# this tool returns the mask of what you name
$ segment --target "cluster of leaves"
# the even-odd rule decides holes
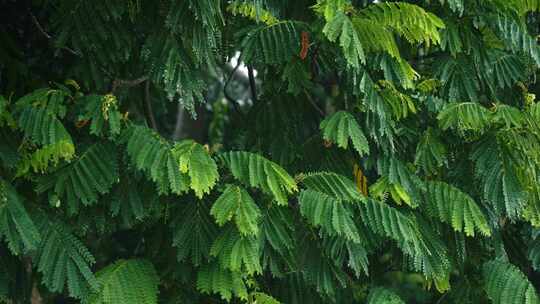
[[[537,0],[350,1],[346,0],[291,1],[265,0],[212,1],[208,0],[124,1],[85,1],[59,0],[39,4],[50,19],[44,28],[33,14],[32,19],[67,67],[46,75],[59,83],[38,81],[8,64],[4,66],[27,82],[21,90],[0,84],[0,283],[0,303],[25,303],[32,297],[55,303],[71,298],[84,303],[430,303],[539,303],[540,253],[540,105],[535,98],[540,49],[536,41],[540,4]],[[209,133],[196,139],[169,136],[171,112],[167,99],[177,99],[184,108],[194,113],[197,101],[206,104],[199,110],[212,118],[187,131]],[[226,91],[237,71],[223,61],[234,57],[248,65],[249,100],[235,101]],[[30,60],[28,70],[47,70],[46,61]],[[0,58],[13,56],[8,47],[0,46]],[[117,79],[114,75],[142,76],[134,80]],[[178,110],[176,126],[185,122]]]

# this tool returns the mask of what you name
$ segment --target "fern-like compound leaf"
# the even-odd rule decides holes
[[[442,143],[436,131],[432,128],[428,128],[423,135],[420,140],[418,144],[416,149],[415,160],[415,165],[419,166],[424,172],[428,174],[436,172],[436,170],[442,166],[447,163],[447,150],[446,146]]]
[[[262,273],[262,268],[259,261],[260,251],[259,241],[255,238],[250,236],[241,236],[234,228],[229,228],[224,230],[222,234],[214,241],[210,251],[211,256],[217,257],[222,268],[234,271],[245,272],[250,275]]]
[[[498,304],[522,304],[520,303],[535,304],[540,303],[540,300],[534,287],[524,274],[515,266],[509,263],[495,260],[485,263],[483,267],[484,289],[493,303]]]
[[[209,193],[216,183],[219,176],[217,170],[217,166],[214,160],[210,156],[203,146],[191,140],[186,140],[175,144],[173,148],[173,153],[178,159],[180,172],[189,174],[190,180],[190,188],[194,190],[197,197],[201,198],[205,193]]]
[[[301,214],[307,219],[310,224],[316,227],[320,227],[323,232],[330,236],[339,236],[358,243],[360,240],[358,229],[354,222],[354,215],[352,207],[346,202],[332,197],[322,192],[311,190],[305,190],[300,193],[299,200]]]
[[[242,278],[242,274],[238,272],[234,272],[220,267],[219,263],[213,263],[202,266],[198,272],[197,279],[197,289],[204,293],[210,294],[215,293],[219,294],[223,300],[230,301],[233,295],[241,299],[247,300],[248,295],[246,286]]]
[[[120,134],[121,124],[121,114],[118,109],[118,103],[116,97],[113,95],[87,95],[77,101],[84,104],[84,110],[83,114],[79,116],[79,121],[90,120],[90,133],[99,136],[101,136],[108,131],[110,137]]]
[[[389,289],[382,287],[376,287],[371,289],[370,289],[367,301],[367,304],[405,304],[405,303],[396,293]]]
[[[210,212],[215,217],[217,224],[221,226],[234,218],[238,231],[243,235],[255,235],[259,232],[258,224],[261,214],[259,208],[246,190],[239,186],[235,186],[229,185],[215,202]]]
[[[350,179],[344,176],[331,172],[318,172],[308,174],[302,177],[302,182],[308,189],[323,193],[336,199],[353,202],[354,201],[364,201],[364,196],[359,191],[355,183]]]
[[[38,245],[41,240],[41,235],[25,207],[22,199],[11,185],[0,178],[0,236],[6,240],[9,248],[13,254],[17,255],[37,249]]]
[[[191,202],[181,206],[177,211],[176,215],[171,224],[173,232],[173,241],[172,245],[177,248],[177,259],[181,262],[191,257],[191,262],[195,265],[200,265],[209,258],[212,243],[218,234],[218,229],[209,213],[209,207],[202,202],[192,203]]]
[[[47,145],[53,144],[62,141],[68,141],[72,143],[71,137],[55,114],[51,112],[45,107],[39,107],[27,106],[21,113],[18,123],[19,127],[24,133],[26,137],[36,144]]]
[[[491,236],[491,230],[483,213],[474,200],[467,194],[457,188],[443,182],[428,182],[425,201],[426,205],[424,209],[430,215],[438,218],[443,222],[450,224],[456,231],[464,232],[468,236],[474,236],[476,230],[486,236]]]
[[[328,141],[337,143],[338,146],[342,148],[347,149],[350,140],[352,143],[354,148],[361,156],[369,153],[369,146],[366,138],[355,118],[350,113],[343,111],[339,111],[322,121],[320,125],[323,134],[323,138]]]
[[[53,222],[54,223],[44,223],[42,228],[43,237],[36,254],[35,261],[38,269],[42,274],[42,282],[49,290],[60,293],[64,291],[66,284],[70,295],[76,298],[82,298],[89,294],[89,292],[98,288],[99,284],[90,267],[95,263],[95,259],[82,242],[73,235],[70,230],[65,224]]]
[[[300,36],[301,30],[305,27],[302,23],[295,21],[279,21],[266,25],[258,26],[248,32],[240,44],[243,49],[242,58],[245,62],[254,64],[255,63],[275,64],[287,62],[290,62],[293,57],[299,53],[301,48],[300,43]]]
[[[513,128],[519,128],[523,126],[525,122],[525,118],[519,109],[508,105],[500,104],[495,106],[495,111],[492,117],[493,122],[503,125],[508,129]]]
[[[339,44],[341,47],[348,64],[353,67],[359,67],[360,64],[366,63],[366,56],[359,35],[356,31],[353,23],[349,17],[342,11],[337,11],[330,20],[328,20],[322,31],[331,42],[335,42],[339,38]]]
[[[79,202],[86,206],[95,203],[101,195],[109,192],[113,184],[118,181],[118,168],[115,149],[112,145],[97,143],[88,148],[79,158],[55,174],[54,179],[50,179],[50,177],[44,177],[38,190],[41,192],[53,187],[55,192],[58,197],[62,198],[67,202],[68,210],[71,214],[77,214],[79,207]]]
[[[491,112],[476,102],[466,102],[464,103],[451,103],[440,112],[437,118],[438,118],[440,124],[443,129],[447,129],[452,128],[461,131],[466,131],[468,130],[481,132],[488,127],[490,120]]]
[[[425,186],[421,179],[417,176],[412,169],[400,160],[394,157],[380,157],[377,161],[377,170],[380,176],[387,178],[387,182],[391,185],[399,185],[399,187],[393,187],[397,191],[403,191],[402,197],[410,196],[411,199],[409,205],[413,207],[417,207],[421,199],[421,193],[424,189]]]
[[[287,195],[297,191],[297,186],[295,180],[281,167],[275,163],[257,154],[246,152],[229,152],[221,155],[220,158],[230,170],[233,176],[248,186],[260,188],[264,192],[273,196],[276,202],[282,205],[286,205],[288,201]]]
[[[177,153],[173,153],[171,145],[156,133],[147,127],[141,126],[132,126],[127,131],[125,135],[127,142],[127,153],[131,161],[137,168],[145,173],[157,185],[159,194],[171,193],[181,194],[188,190],[190,179],[189,174],[181,172]]]
[[[281,304],[281,302],[280,302],[274,298],[273,297],[261,292],[253,292],[255,293],[251,293],[251,295],[255,301],[254,303],[259,304]]]
[[[414,43],[438,44],[440,41],[439,29],[441,29],[445,26],[442,20],[434,14],[427,12],[421,7],[416,5],[404,2],[383,2],[379,3],[375,3],[360,11],[360,15],[373,21],[382,26],[392,28],[398,34],[406,38],[409,42]]]
[[[148,260],[138,259],[125,260],[121,259],[107,266],[96,273],[96,277],[99,284],[99,290],[93,293],[83,300],[84,304],[130,304],[134,303],[147,304],[157,304],[159,278],[153,265]]]

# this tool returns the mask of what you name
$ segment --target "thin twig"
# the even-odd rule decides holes
[[[446,297],[448,293],[444,293],[438,300],[436,303],[437,304],[441,303],[442,300]]]
[[[247,67],[248,70],[249,82],[251,90],[252,99],[254,103],[257,103],[257,99],[256,84],[253,70],[254,69],[250,66]]]
[[[149,119],[151,127],[156,131],[158,131],[157,125],[153,112],[150,100],[150,81],[146,79],[145,90],[145,96],[144,101],[147,113],[147,115]]]
[[[47,39],[51,39],[52,37],[46,32],[38,21],[34,14],[30,12],[30,14],[34,23],[38,29]]]
[[[46,32],[33,13],[29,11],[30,17],[31,15],[32,20],[41,34],[49,40],[51,40],[53,37],[49,34]],[[68,47],[64,46],[60,48],[66,50],[69,52],[77,56],[83,57],[81,56],[83,55]]]
[[[319,114],[323,117],[325,116],[325,114],[323,110],[319,107],[311,97],[311,96],[304,88],[304,92],[307,98],[310,103]]]
[[[235,67],[234,67],[225,84],[223,88],[224,95],[227,100],[232,104],[236,112],[238,112],[241,116],[242,114],[242,113],[238,107],[238,105],[234,98],[231,97],[227,91],[227,88],[229,84],[234,76],[237,70],[241,64],[240,58],[239,58],[237,63]]]
[[[148,80],[148,76],[143,76],[136,79],[130,80],[119,79],[115,79],[112,84],[112,89],[110,90],[114,93],[119,87],[131,87],[136,86],[142,83],[143,82]]]

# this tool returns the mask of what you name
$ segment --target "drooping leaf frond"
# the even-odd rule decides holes
[[[311,190],[305,190],[300,193],[299,200],[301,213],[308,221],[312,225],[316,227],[321,227],[322,231],[330,236],[339,236],[356,242],[360,242],[360,238],[358,229],[353,220],[353,208],[346,202],[332,197],[322,192]]]
[[[499,15],[492,19],[492,26],[500,38],[505,42],[508,49],[513,52],[518,54],[520,53],[524,53],[531,57],[535,61],[537,65],[540,65],[540,48],[537,44],[536,39],[531,36],[523,25],[518,23],[515,19],[504,15]]]
[[[17,175],[21,176],[27,173],[31,169],[35,172],[45,173],[51,166],[56,166],[62,159],[68,162],[71,161],[75,153],[75,148],[72,142],[68,140],[62,140],[55,143],[44,146],[28,154],[26,154],[18,165],[17,171]]]
[[[121,115],[118,109],[118,101],[114,95],[87,95],[77,101],[85,105],[83,114],[79,116],[79,121],[90,120],[90,133],[99,136],[103,135],[106,131],[107,128],[109,136],[117,135],[120,133],[121,123]]]
[[[438,118],[440,124],[443,129],[447,129],[452,128],[461,131],[467,131],[467,130],[480,132],[486,129],[490,122],[491,112],[476,102],[466,102],[462,103],[452,103],[445,107],[443,111],[439,113]]]
[[[277,203],[283,205],[287,204],[287,195],[297,191],[297,186],[295,181],[284,169],[275,163],[257,154],[246,152],[229,152],[221,155],[220,159],[227,165],[234,177],[243,183],[252,187],[258,187],[264,192],[273,196]]]
[[[42,273],[42,283],[53,292],[63,292],[66,285],[70,295],[76,298],[84,298],[91,290],[97,290],[99,284],[90,267],[95,263],[95,259],[82,242],[73,235],[70,230],[65,224],[53,222],[54,223],[46,223],[40,228],[43,236],[35,258],[35,262],[38,270]]]
[[[342,11],[338,11],[328,20],[323,30],[323,32],[330,41],[334,42],[338,40],[348,64],[354,67],[358,67],[362,62],[362,64],[366,62],[366,55],[359,35],[356,31],[353,23],[349,17]]]
[[[353,181],[344,176],[330,172],[320,172],[304,175],[301,182],[309,189],[325,194],[336,199],[348,201],[361,201],[364,199],[362,194],[359,191]]]
[[[274,298],[264,293],[260,292],[256,292],[251,294],[251,296],[253,296],[255,303],[260,304],[281,304],[281,302],[280,302]]]
[[[127,153],[131,161],[138,169],[143,171],[148,175],[150,179],[156,183],[159,193],[167,193],[172,192],[178,194],[185,192],[189,186],[189,175],[181,172],[177,155],[172,152],[170,144],[150,129],[142,126],[132,126],[126,135],[127,139]]]
[[[381,177],[373,184],[369,188],[369,192],[372,197],[384,201],[387,199],[389,193],[391,197],[396,204],[400,205],[404,203],[413,208],[417,207],[418,205],[411,197],[408,193],[400,184],[394,183],[390,183],[388,177]]]
[[[257,63],[276,64],[290,61],[294,56],[299,54],[301,49],[300,44],[300,34],[303,24],[299,22],[289,21],[280,21],[265,25],[261,25],[254,28],[248,32],[242,41],[241,44],[243,50],[241,59],[248,63]]]
[[[224,230],[220,236],[214,241],[210,251],[211,256],[217,257],[222,268],[232,270],[230,271],[245,272],[250,275],[263,272],[259,261],[260,249],[259,243],[257,239],[253,237],[240,235],[235,229],[230,228]]]
[[[197,197],[201,198],[205,193],[209,193],[215,184],[219,176],[217,170],[217,166],[214,160],[209,155],[203,146],[191,140],[186,140],[175,144],[173,148],[173,153],[178,159],[180,172],[189,174],[190,180],[190,188],[194,190]]]
[[[23,204],[22,198],[18,195],[13,187],[2,179],[0,179],[0,236],[7,240],[8,246],[12,253],[16,255],[37,249],[38,246],[41,239],[40,233]]]
[[[340,111],[335,113],[321,122],[320,127],[322,131],[324,140],[337,143],[339,147],[347,149],[349,143],[349,139],[351,140],[354,148],[360,155],[369,154],[369,146],[367,140],[355,119],[352,115],[344,111]]]
[[[444,28],[444,24],[442,20],[434,14],[427,12],[419,6],[403,2],[382,2],[370,5],[366,8],[359,11],[360,15],[364,16],[382,26],[389,27],[398,34],[403,36],[410,42],[414,44],[419,43],[434,44],[438,44],[440,41],[439,29]]]
[[[213,263],[202,266],[198,272],[197,281],[197,289],[204,293],[218,293],[223,300],[229,301],[233,295],[242,299],[247,299],[248,295],[241,273],[221,268],[218,263]]]
[[[485,200],[492,205],[495,211],[499,214],[505,213],[512,219],[516,219],[523,211],[526,199],[526,194],[522,184],[518,177],[518,172],[510,152],[507,147],[500,145],[497,141],[487,138],[476,145],[471,157],[475,164],[475,174],[479,180],[483,182],[483,186],[482,193]]]
[[[209,213],[209,207],[205,204],[201,202],[193,203],[190,202],[178,209],[177,215],[171,223],[171,227],[173,231],[172,245],[177,248],[177,259],[181,262],[191,257],[191,262],[196,266],[200,265],[209,258],[212,243],[218,234],[218,229]]]
[[[72,214],[78,213],[79,203],[81,202],[86,206],[95,203],[102,194],[108,193],[113,184],[117,182],[118,176],[118,168],[115,149],[112,145],[98,143],[90,147],[77,159],[70,164],[54,174],[54,179],[47,177],[42,178],[41,184],[38,190],[43,191],[53,188],[56,195],[67,203],[68,211]]]
[[[258,22],[262,22],[268,25],[276,24],[279,20],[269,11],[260,6],[257,2],[252,3],[248,3],[240,1],[232,1],[227,7],[227,11],[229,11],[234,15],[241,15]]]
[[[492,118],[493,122],[503,125],[507,128],[517,127],[518,128],[523,126],[525,120],[524,116],[519,109],[508,105],[501,104],[495,106],[495,111]]]
[[[259,208],[246,190],[239,186],[235,186],[229,185],[216,201],[212,207],[210,212],[217,222],[221,226],[234,218],[238,231],[243,235],[254,235],[258,233],[258,224],[261,214]]]
[[[474,200],[469,195],[454,187],[443,182],[433,182],[427,182],[426,200],[423,202],[427,204],[422,208],[430,215],[438,218],[443,222],[450,224],[456,231],[463,232],[469,236],[474,236],[475,231],[479,232],[483,235],[487,236],[491,235],[491,230],[487,223],[487,219]]]
[[[379,175],[386,177],[391,185],[397,184],[403,188],[408,196],[412,198],[410,205],[416,207],[421,198],[420,192],[424,189],[424,184],[420,179],[405,163],[394,157],[380,157],[377,162],[377,170]]]
[[[382,287],[375,287],[370,290],[367,302],[369,304],[405,304],[405,302],[396,294],[392,291],[386,288]]]
[[[484,264],[483,268],[484,288],[492,302],[498,304],[517,303],[540,303],[540,300],[534,287],[528,280],[526,276],[515,266],[510,263],[494,260]]]
[[[441,57],[434,68],[435,76],[440,81],[442,86],[439,90],[439,94],[444,97],[453,102],[470,101],[474,101],[478,100],[478,91],[480,90],[480,86],[475,75],[474,65],[467,59],[462,56],[455,58],[448,56],[442,59]]]
[[[71,137],[57,117],[45,107],[26,107],[21,113],[18,123],[25,136],[35,143],[43,145],[48,145],[56,143],[60,141],[67,141],[72,143]]]
[[[151,304],[157,304],[158,286],[159,278],[153,265],[148,260],[138,259],[125,260],[121,259],[107,266],[96,273],[96,278],[99,283],[99,290],[93,293],[83,300],[83,303],[94,304],[126,304],[130,303]]]
[[[383,203],[372,200],[367,200],[366,204],[360,204],[361,216],[364,223],[376,233],[400,242],[409,242],[416,246],[421,246],[420,235],[417,227],[411,219],[397,210]]]
[[[447,163],[447,149],[445,145],[441,141],[441,140],[434,129],[428,128],[423,135],[420,140],[416,149],[415,161],[415,165],[419,166],[427,174],[434,173],[437,169],[441,167]]]

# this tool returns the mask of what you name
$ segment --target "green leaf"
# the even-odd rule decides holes
[[[248,296],[246,287],[240,273],[221,268],[218,263],[212,263],[201,267],[198,272],[197,279],[197,289],[204,293],[210,294],[213,293],[218,293],[223,300],[230,301],[233,295],[241,299],[246,300]]]
[[[370,289],[369,296],[368,294],[367,304],[405,304],[405,302],[395,293],[391,290],[383,287],[377,287]]]
[[[436,170],[444,165],[448,163],[447,156],[447,150],[446,146],[442,143],[436,131],[432,128],[428,128],[424,133],[419,142],[416,149],[415,160],[415,165],[419,166],[427,174],[431,174],[436,172]]]
[[[360,127],[353,116],[351,114],[344,111],[338,111],[321,122],[320,127],[323,133],[323,138],[326,140],[337,143],[340,148],[347,149],[350,138],[355,149],[360,155],[369,154],[369,147],[368,142]]]
[[[208,194],[215,184],[219,177],[217,170],[217,166],[214,160],[210,156],[203,146],[191,140],[186,140],[175,144],[173,148],[173,153],[178,159],[180,172],[189,174],[190,180],[190,188],[194,190],[197,197],[201,198],[205,193]]]
[[[9,248],[13,254],[17,255],[35,250],[38,246],[41,240],[41,235],[23,204],[23,200],[11,185],[0,179],[0,236],[4,237],[8,243]]]
[[[153,265],[148,260],[140,259],[135,259],[125,260],[121,259],[105,267],[96,273],[96,277],[99,283],[99,290],[83,300],[83,303],[94,304],[129,304],[133,303],[148,304],[158,304],[158,290],[159,278]]]
[[[157,185],[159,194],[165,194],[171,192],[177,194],[182,194],[188,190],[190,179],[189,175],[180,171],[179,165],[179,161],[177,153],[173,153],[171,145],[157,133],[146,127],[142,126],[131,126],[123,135],[124,139],[127,143],[126,148],[128,156],[137,169],[142,170]],[[200,191],[203,188],[197,185]]]
[[[233,217],[239,232],[243,235],[255,235],[259,232],[258,224],[261,214],[259,208],[255,203],[247,191],[241,187],[229,185],[215,202],[210,212],[220,227],[233,218]]]
[[[41,178],[39,192],[43,192],[54,187],[54,193],[61,199],[60,204],[66,201],[69,213],[74,214],[78,213],[80,201],[85,206],[92,205],[98,201],[99,196],[109,192],[113,184],[118,181],[118,167],[114,145],[97,143],[88,148],[82,155],[71,163],[54,174],[52,180],[50,176]]]
[[[224,230],[222,234],[216,239],[211,248],[210,255],[216,257],[219,261],[222,268],[231,270],[245,272],[250,275],[262,273],[262,268],[259,261],[260,251],[259,240],[250,236],[242,236],[236,230],[229,228]]]
[[[484,280],[484,289],[493,303],[502,304],[540,303],[540,300],[534,287],[528,280],[526,276],[515,266],[509,263],[495,260],[484,263],[482,272]]]
[[[437,117],[439,121],[441,128],[445,130],[451,128],[461,131],[466,131],[468,130],[481,132],[488,128],[491,117],[491,112],[476,102],[467,102],[463,103],[450,103],[441,111]]]
[[[322,192],[311,190],[305,190],[300,193],[299,200],[301,213],[308,221],[312,225],[316,227],[321,227],[322,231],[330,236],[339,236],[357,243],[361,241],[357,227],[354,221],[354,214],[351,207],[347,202],[334,198]]]
[[[201,202],[191,203],[180,205],[176,212],[176,216],[171,223],[171,227],[173,231],[173,238],[172,245],[177,248],[177,260],[183,261],[190,257],[193,264],[197,266],[200,265],[209,258],[212,243],[218,234],[218,229],[209,213],[209,206]]]
[[[427,189],[424,209],[430,215],[438,218],[443,222],[451,224],[455,231],[463,232],[468,236],[474,236],[475,230],[486,236],[491,236],[491,230],[483,213],[473,199],[467,194],[461,191],[457,188],[443,182],[438,182],[432,181],[427,183]]]
[[[360,15],[375,22],[381,26],[390,28],[400,35],[406,38],[409,42],[414,43],[438,44],[440,41],[439,29],[444,28],[444,22],[434,14],[427,12],[420,6],[404,2],[382,2],[378,3],[374,3],[359,11]]]
[[[285,205],[288,203],[287,194],[291,194],[297,190],[297,186],[295,180],[281,167],[275,163],[257,154],[246,152],[228,152],[223,154],[219,157],[224,164],[227,165],[234,177],[243,183],[252,187],[258,187],[265,193],[273,196],[276,202],[281,205]]]
[[[118,108],[118,101],[114,95],[86,95],[77,101],[84,104],[84,113],[78,117],[79,121],[87,120],[91,120],[90,127],[90,134],[101,136],[105,133],[107,128],[110,137],[120,134],[121,128],[120,123],[121,115]]]
[[[353,202],[354,201],[364,201],[364,196],[359,192],[357,187],[352,180],[344,176],[331,172],[318,172],[308,174],[302,177],[302,182],[308,189],[323,193],[336,199]]]
[[[342,49],[348,64],[356,68],[362,63],[362,64],[366,62],[366,58],[362,44],[353,24],[349,17],[343,11],[338,11],[326,24],[323,29],[323,32],[331,42],[335,42],[339,38],[339,43]]]
[[[95,264],[95,260],[93,256],[79,239],[76,238],[65,224],[56,222],[45,223],[40,227],[43,234],[42,241],[38,249],[35,257],[35,261],[37,268],[42,274],[42,282],[50,291],[55,292],[62,293],[67,285],[70,296],[77,298],[83,298],[92,290],[98,290],[99,284],[90,267]]]

